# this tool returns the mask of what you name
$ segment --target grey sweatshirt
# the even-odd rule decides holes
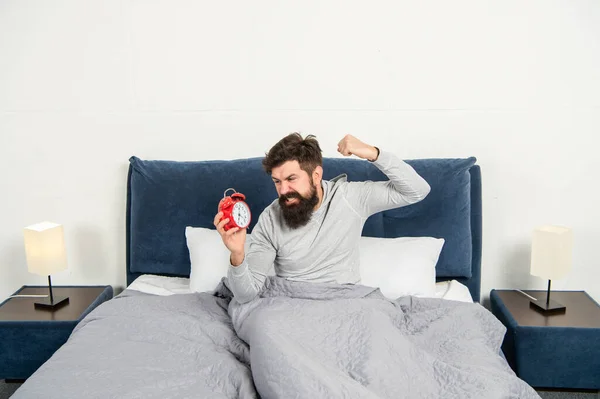
[[[355,284],[360,283],[359,258],[359,241],[365,221],[375,213],[416,203],[426,197],[430,190],[428,183],[409,165],[391,153],[381,150],[378,159],[373,162],[390,180],[383,181],[348,182],[345,174],[330,180],[322,180],[323,200],[306,225],[296,229],[289,229],[284,221],[279,203],[276,199],[261,213],[249,239],[249,246],[242,264],[236,267],[229,264],[228,274],[229,286],[238,302],[244,303],[253,299],[263,287],[266,278],[273,267],[276,275],[289,280],[322,283]]]

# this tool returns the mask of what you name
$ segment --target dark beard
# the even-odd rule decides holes
[[[283,217],[285,222],[292,230],[303,226],[307,224],[311,217],[314,209],[318,202],[319,201],[316,188],[312,184],[311,186],[310,198],[306,198],[296,192],[292,192],[279,196],[279,202],[282,212]],[[299,200],[296,204],[289,205],[285,202],[289,198],[296,198]]]

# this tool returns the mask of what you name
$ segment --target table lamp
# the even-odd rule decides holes
[[[29,226],[24,229],[24,237],[26,256],[29,272],[41,275],[48,275],[49,298],[39,300],[34,303],[34,307],[49,310],[53,310],[68,303],[69,297],[54,297],[52,289],[51,274],[67,269],[67,263],[64,237],[63,226],[55,223],[47,222],[43,222]]]
[[[566,311],[565,306],[550,299],[551,289],[551,280],[563,278],[571,269],[572,259],[572,243],[573,239],[572,230],[566,227],[546,225],[538,227],[533,230],[530,274],[536,276],[548,279],[548,283],[547,294],[545,300],[541,299],[530,301],[532,307],[539,311],[546,314],[553,313],[562,313]]]

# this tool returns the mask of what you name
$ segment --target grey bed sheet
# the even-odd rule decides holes
[[[16,399],[29,398],[59,399],[124,398],[257,398],[250,371],[248,346],[238,338],[233,329],[227,311],[229,300],[203,293],[167,296],[157,296],[126,289],[119,295],[96,308],[75,328],[68,341],[19,388],[12,397]]]
[[[363,286],[299,283],[270,276],[260,296],[245,305],[231,299],[231,293],[224,282],[219,285],[216,296],[205,294],[176,295],[167,297],[149,295],[127,290],[94,310],[76,328],[66,344],[15,392],[14,398],[284,398],[539,398],[538,394],[515,375],[498,353],[505,329],[491,313],[479,305],[438,299],[400,298],[395,301],[386,300],[377,289]]]

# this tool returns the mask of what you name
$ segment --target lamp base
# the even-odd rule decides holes
[[[546,314],[560,314],[566,312],[566,306],[554,301],[550,300],[548,304],[545,300],[540,299],[536,301],[530,301],[530,307],[531,307],[540,312]]]
[[[49,298],[43,299],[38,301],[33,304],[36,309],[53,310],[57,309],[69,303],[69,297],[54,297],[53,301]]]

